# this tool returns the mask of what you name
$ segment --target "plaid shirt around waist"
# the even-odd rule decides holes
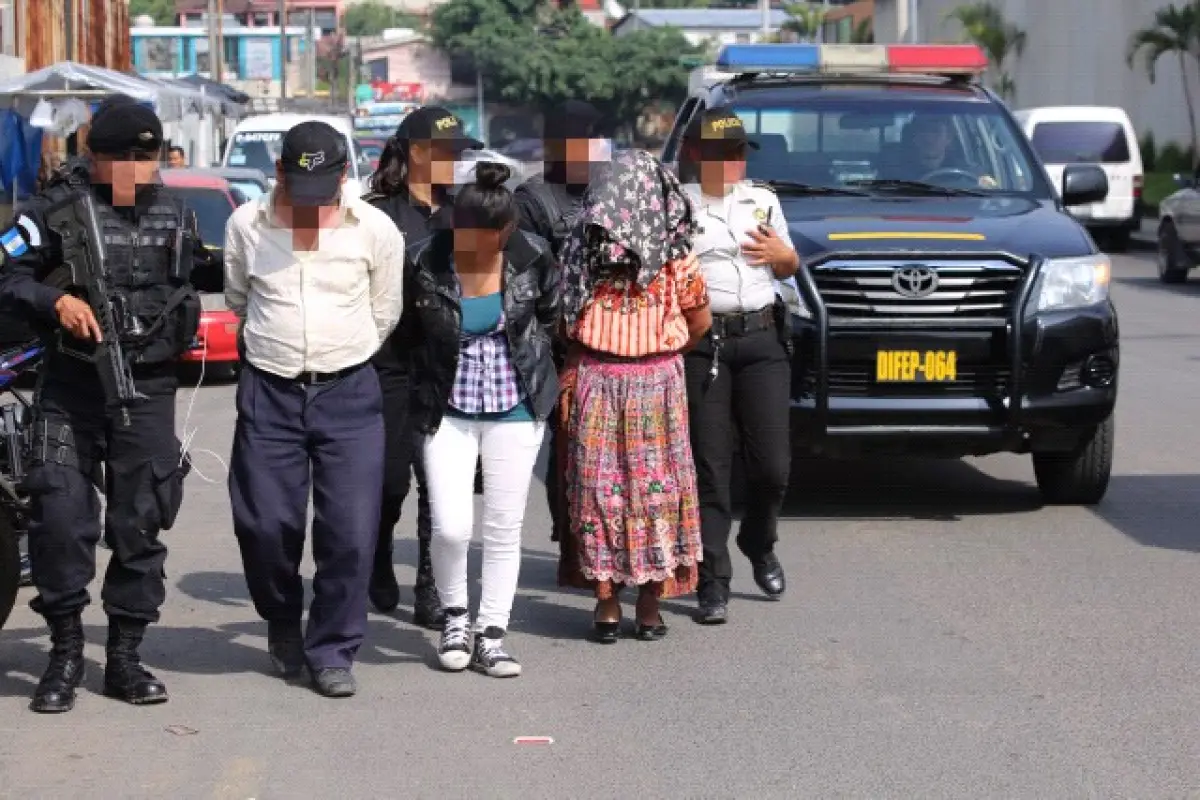
[[[503,314],[496,329],[486,334],[478,335],[463,334],[460,338],[459,361],[450,399],[451,408],[465,414],[486,414],[506,412],[518,406],[524,398],[505,332]]]

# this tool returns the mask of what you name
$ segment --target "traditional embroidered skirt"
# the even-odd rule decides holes
[[[686,394],[682,357],[672,355],[630,360],[607,359],[583,352],[567,359],[560,405],[560,443],[568,517],[568,532],[560,543],[559,585],[595,589],[598,597],[608,597],[623,585],[659,582],[661,597],[687,595],[695,590],[702,552],[695,470],[688,429]]]

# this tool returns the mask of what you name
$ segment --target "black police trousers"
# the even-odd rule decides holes
[[[378,373],[383,396],[385,435],[385,468],[378,537],[375,556],[374,569],[393,569],[394,530],[400,518],[403,504],[409,492],[415,474],[417,489],[417,535],[418,539],[417,588],[433,585],[430,546],[432,532],[430,509],[424,471],[420,437],[410,420],[411,382],[406,374],[380,369]]]
[[[175,399],[178,382],[170,366],[150,377],[135,378],[136,387],[149,398],[129,408],[129,426],[121,418],[107,415],[97,379],[79,367],[51,365],[40,393],[34,431],[34,461],[25,483],[32,505],[28,542],[33,583],[38,592],[30,607],[47,619],[79,611],[90,603],[88,588],[96,573],[96,547],[101,538],[100,503],[95,486],[104,486],[105,500],[103,536],[112,553],[100,594],[106,614],[156,622],[165,596],[165,563],[167,551],[159,532],[172,528],[182,504],[184,479],[190,468],[175,433]]]
[[[773,327],[739,336],[721,338],[717,374],[711,375],[714,348],[710,334],[685,356],[690,436],[696,467],[704,561],[700,564],[698,593],[703,597],[716,590],[727,597],[733,572],[728,543],[732,522],[731,486],[736,432],[741,444],[741,459],[745,469],[746,501],[737,541],[740,550],[752,560],[772,552],[777,538],[777,523],[788,485],[791,455],[790,430],[790,358]]]

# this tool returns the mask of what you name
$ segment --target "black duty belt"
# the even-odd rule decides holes
[[[742,336],[766,330],[773,330],[776,325],[774,307],[768,306],[760,310],[744,313],[714,314],[711,331],[714,336],[721,338],[729,338]]]

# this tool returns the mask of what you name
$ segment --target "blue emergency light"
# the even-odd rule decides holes
[[[879,45],[766,43],[729,45],[721,48],[715,66],[725,73],[827,74],[898,73],[936,75],[978,75],[987,69],[987,58],[982,49],[974,45]]]

